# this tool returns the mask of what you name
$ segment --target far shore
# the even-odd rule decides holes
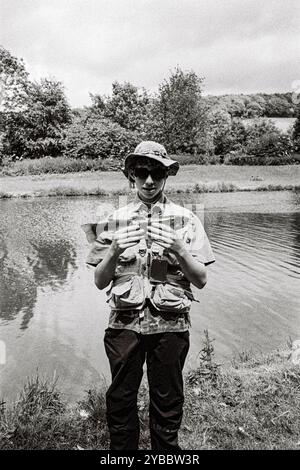
[[[190,193],[221,192],[282,190],[300,190],[300,165],[260,166],[208,165],[186,165],[181,167],[177,177],[169,177],[166,187],[167,192],[171,193],[192,192]],[[110,195],[117,194],[126,194],[130,191],[128,183],[121,171],[90,171],[76,173],[15,176],[0,176],[0,198],[25,197],[60,196]]]

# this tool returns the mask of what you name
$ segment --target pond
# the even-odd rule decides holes
[[[38,372],[41,376],[58,377],[58,386],[68,400],[73,401],[80,399],[88,388],[98,386],[103,377],[109,384],[109,368],[103,345],[103,337],[109,314],[105,292],[97,290],[93,282],[93,269],[85,265],[88,244],[80,227],[80,223],[96,220],[96,214],[118,206],[118,197],[64,198],[41,198],[0,200],[0,396],[9,401],[15,399],[27,377]],[[265,192],[177,195],[171,199],[180,204],[193,203],[193,208],[202,220],[211,242],[217,262],[208,267],[208,283],[202,291],[195,290],[200,303],[193,303],[192,312],[191,348],[185,369],[197,365],[197,356],[203,345],[203,332],[206,328],[214,342],[216,360],[224,364],[241,351],[266,352],[279,347],[285,347],[289,338],[300,338],[300,292],[299,285],[300,263],[300,193],[283,192]]]

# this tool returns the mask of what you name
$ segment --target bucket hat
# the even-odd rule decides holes
[[[179,163],[169,157],[166,150],[164,146],[156,142],[152,141],[143,141],[137,145],[133,153],[128,154],[125,160],[124,165],[123,172],[128,179],[130,165],[138,161],[139,157],[146,157],[154,160],[159,162],[168,169],[168,174],[174,176],[178,171],[179,167]]]

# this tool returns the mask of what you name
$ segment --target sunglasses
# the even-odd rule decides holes
[[[138,178],[143,179],[147,179],[149,174],[151,175],[152,180],[160,180],[165,178],[167,174],[167,171],[163,168],[154,168],[150,170],[146,168],[142,167],[136,167],[134,171],[134,175]]]

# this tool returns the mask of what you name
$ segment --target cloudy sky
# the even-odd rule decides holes
[[[112,81],[129,81],[140,87],[155,90],[160,82],[178,65],[185,70],[193,70],[200,76],[205,77],[205,94],[292,91],[292,83],[300,79],[300,0],[0,0],[0,43],[14,55],[24,59],[32,80],[51,75],[64,83],[70,103],[74,106],[90,105],[89,93],[110,94]]]

